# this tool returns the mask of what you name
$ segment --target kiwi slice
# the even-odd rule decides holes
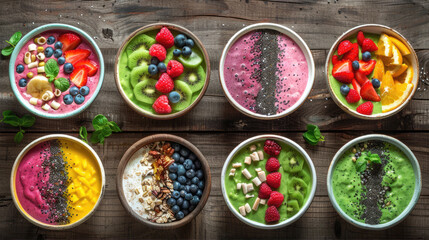
[[[299,210],[299,204],[297,200],[291,200],[287,202],[287,216],[292,216],[296,214]]]
[[[173,59],[174,57],[173,52],[175,48],[173,47],[172,47],[168,49],[167,52],[165,60],[163,61],[167,67],[169,61]]]
[[[192,92],[188,85],[185,82],[178,80],[173,81],[175,82],[174,91],[177,91],[180,95],[181,97],[178,103],[172,104],[172,107],[173,111],[180,111],[184,109],[190,105],[191,103],[192,96]]]
[[[179,76],[178,80],[180,80],[184,82],[188,85],[192,92],[196,92],[200,90],[201,90],[205,83],[206,74],[202,66],[200,66],[194,69],[189,69],[187,70]]]
[[[191,55],[189,56],[185,56],[181,55],[178,59],[185,67],[190,68],[195,68],[200,65],[202,61],[202,57],[198,55],[198,54],[194,52],[196,51],[192,51]]]
[[[133,91],[136,99],[141,102],[149,104],[153,104],[157,98],[158,94],[155,87],[156,81],[157,80],[148,79],[146,79],[136,84]]]
[[[132,69],[137,66],[140,66],[146,64],[147,66],[150,64],[151,56],[149,55],[149,51],[147,51],[143,49],[139,49],[135,51],[128,55],[128,64],[127,64],[130,69]]]
[[[299,204],[299,206],[302,206],[304,202],[304,197],[300,192],[294,191],[296,192],[293,192],[288,195],[288,199],[293,200],[297,200]]]
[[[140,49],[147,50],[147,52],[152,44],[156,43],[155,39],[145,34],[141,34],[136,36],[128,43],[128,44],[126,48],[126,53],[129,55],[131,55],[131,53]]]
[[[146,80],[144,79],[149,79],[148,72],[148,65],[146,64],[142,64],[144,65],[136,66],[136,67],[132,69],[130,79],[131,84],[133,88],[141,81]]]
[[[309,183],[311,181],[311,177],[304,169],[298,172],[292,173],[288,176],[295,177],[302,179],[304,182]]]
[[[307,191],[308,186],[303,180],[299,178],[294,177],[290,179],[288,183],[288,191],[290,194],[294,192],[298,192],[305,196]]]
[[[304,161],[303,157],[299,154],[293,151],[288,151],[280,160],[281,164],[282,162],[283,167],[286,172],[293,173],[301,171],[303,167]]]
[[[120,80],[127,80],[128,82],[130,75],[130,71],[127,65],[128,61],[128,57],[126,53],[122,53],[122,54],[120,57],[118,67],[119,76]]]

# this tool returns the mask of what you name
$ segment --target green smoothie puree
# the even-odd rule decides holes
[[[369,224],[380,224],[388,222],[392,220],[402,213],[409,204],[414,192],[415,184],[415,176],[413,168],[409,160],[402,151],[395,146],[389,143],[377,140],[372,140],[366,142],[360,143],[345,152],[334,168],[332,178],[332,186],[335,199],[342,210],[349,216],[355,220]]]
[[[281,222],[295,215],[303,206],[308,200],[312,187],[312,178],[310,169],[304,157],[296,150],[292,147],[282,142],[275,140],[257,140],[245,146],[237,152],[228,165],[225,175],[225,191],[228,198],[235,210],[246,218],[264,224],[269,224],[274,221],[267,221],[268,209],[274,200],[274,190],[277,191],[277,195],[283,195],[284,199],[282,198],[276,207],[280,217],[276,218],[275,223]],[[278,188],[274,188],[270,178],[269,174],[281,175],[280,184]],[[268,141],[270,141],[281,150],[274,156],[266,147]],[[246,185],[252,184],[254,190],[249,192],[245,193],[242,186],[238,189],[237,184]],[[273,191],[271,195],[264,199],[261,193],[262,189],[267,187]],[[244,214],[239,209],[247,204],[251,209]],[[259,160],[254,160],[255,155],[260,155]],[[246,177],[245,170],[247,170],[251,177]],[[255,202],[260,201],[259,205],[255,208]],[[260,180],[260,185],[255,184],[259,182],[255,178]],[[277,166],[274,171],[272,166]],[[266,176],[266,181],[263,176]],[[251,160],[249,164],[249,157]]]

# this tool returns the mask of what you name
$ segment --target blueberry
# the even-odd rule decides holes
[[[179,190],[181,186],[181,184],[179,182],[175,181],[173,183],[173,189],[175,190]]]
[[[195,161],[197,158],[195,154],[193,153],[191,153],[188,157],[190,160]]]
[[[174,198],[170,198],[167,200],[167,204],[170,206],[172,206],[176,205],[176,200]]]
[[[193,183],[190,187],[190,191],[192,194],[196,194],[198,190],[198,186],[194,184]]]
[[[179,159],[179,163],[183,164],[185,160],[185,158],[184,157],[180,157]]]
[[[55,37],[51,36],[49,36],[47,40],[47,44],[50,45],[54,44],[55,40],[56,40]]]
[[[183,209],[182,212],[183,212],[185,216],[189,214],[189,213],[188,209]]]
[[[350,90],[349,86],[345,84],[344,84],[340,87],[340,91],[342,95],[347,96]]]
[[[182,205],[182,209],[188,209],[190,205],[188,200],[184,200]]]
[[[184,198],[187,200],[191,200],[193,197],[193,195],[189,193],[186,193]]]
[[[200,197],[201,197],[203,192],[202,191],[201,189],[198,189],[196,195]]]
[[[378,79],[374,78],[373,80],[372,78],[372,84],[374,88],[379,88],[380,86],[380,81]]]
[[[64,96],[63,99],[63,100],[66,105],[71,105],[69,104],[73,103],[73,96],[69,94],[68,94]]]
[[[20,64],[16,66],[16,72],[18,73],[22,73],[25,69],[23,65],[21,64]]]
[[[182,206],[184,199],[181,197],[179,197],[176,202],[176,203],[179,207]]]
[[[201,170],[197,170],[196,173],[196,177],[201,180],[204,178],[204,174],[202,170],[200,169]]]
[[[191,205],[188,209],[189,212],[191,212],[195,209],[195,205]]]
[[[57,49],[62,49],[63,45],[62,43],[58,41],[59,42],[56,42],[54,46],[56,50]]]
[[[195,168],[198,170],[199,168],[200,170],[202,166],[200,161],[199,160],[195,160],[197,161],[194,161]]]
[[[365,61],[369,61],[371,58],[371,53],[368,51],[364,52],[362,54],[362,60]]]
[[[79,92],[79,91],[78,87],[74,86],[70,88],[69,92],[72,96],[76,96]]]
[[[182,184],[186,184],[187,179],[186,178],[185,176],[179,176],[177,180],[178,182]]]
[[[181,47],[185,46],[186,40],[187,40],[186,36],[182,34],[178,34],[174,39],[174,43],[176,47],[183,48]]]
[[[170,102],[175,103],[179,102],[181,97],[179,93],[177,91],[173,91],[169,93],[168,98]]]
[[[163,73],[167,71],[167,67],[166,67],[165,63],[161,62],[159,62],[157,66],[159,72]]]
[[[187,193],[185,190],[181,190],[180,192],[180,196],[183,197],[185,197]]]
[[[186,187],[185,185],[181,185],[179,189],[180,190],[186,190],[185,186]],[[180,184],[180,183],[179,182],[179,184]]]
[[[175,180],[177,179],[177,174],[175,173],[169,173],[169,178],[174,181]]]
[[[188,149],[184,148],[183,147],[180,151],[180,154],[184,157],[186,158],[189,154],[190,153]]]
[[[181,147],[180,144],[174,143],[170,146],[175,150],[176,153],[180,151]]]
[[[79,94],[77,95],[76,95],[74,99],[75,103],[79,105],[83,103],[85,101],[85,97],[80,94]]]
[[[184,189],[186,192],[190,192],[190,186],[188,185],[186,185]]]
[[[183,56],[190,56],[192,52],[191,48],[187,46],[185,46],[182,48],[182,52]]]
[[[179,161],[180,157],[180,155],[179,154],[175,152],[176,153],[173,153],[172,157],[175,161]]]
[[[68,74],[72,73],[74,69],[73,65],[70,63],[65,63],[64,66],[64,72]]]
[[[192,184],[196,185],[197,183],[198,185],[199,179],[198,177],[197,177],[193,177],[191,180]]]
[[[174,205],[171,209],[174,213],[178,213],[180,211],[180,207],[176,205]]]
[[[186,171],[183,165],[178,165],[178,171],[177,172],[178,176],[183,176],[184,175]]]
[[[62,50],[60,49],[56,49],[54,52],[54,57],[57,58],[61,57],[62,55]]]
[[[194,163],[192,163],[191,168],[191,169],[196,170]]]
[[[175,216],[177,220],[179,220],[183,219],[185,215],[184,214],[182,211],[178,211],[180,212],[177,212]]]
[[[186,159],[184,163],[183,162],[183,166],[184,166],[186,170],[188,170],[192,168],[192,164],[193,164],[191,160],[190,159]]]
[[[46,47],[44,51],[45,57],[49,57],[48,58],[52,56],[54,53],[54,49],[51,47],[47,47],[47,49]]]
[[[151,60],[151,64],[158,65],[159,61],[160,62],[158,58],[156,57],[152,57]]]
[[[196,174],[194,170],[192,169],[188,170],[186,173],[186,177],[190,179],[192,179],[195,175]]]
[[[352,66],[354,70],[358,70],[359,68],[359,61],[356,60],[352,62]]]
[[[148,71],[150,75],[156,75],[158,73],[158,69],[156,65],[154,64],[150,64],[148,68]]]
[[[27,80],[25,78],[21,78],[19,81],[18,85],[21,87],[26,87],[27,84]]]
[[[198,196],[193,196],[192,200],[190,200],[190,203],[193,205],[197,205],[198,204],[200,200]]]
[[[64,57],[60,57],[57,59],[57,63],[60,65],[63,65],[65,62],[65,58]]]
[[[190,186],[192,183],[190,179],[187,179],[186,184],[188,186]]]
[[[185,45],[189,47],[189,48],[193,48],[194,46],[194,41],[192,39],[188,39],[185,41]]]
[[[169,171],[172,173],[176,173],[178,170],[178,165],[176,163],[172,163],[169,167]],[[174,154],[173,155],[174,157]]]
[[[88,95],[90,91],[89,87],[85,86],[84,86],[80,88],[80,94],[83,96],[87,96]]]
[[[174,192],[173,190],[172,196],[173,198],[177,199],[181,196],[180,195],[179,191],[175,190]]]
[[[183,52],[179,49],[175,49],[174,51],[173,49],[173,55],[177,57],[179,57],[182,53]]]
[[[198,189],[199,187],[202,191],[203,190],[205,185],[204,181],[200,181],[198,184]]]

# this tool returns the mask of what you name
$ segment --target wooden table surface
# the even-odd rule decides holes
[[[97,98],[87,110],[75,117],[63,120],[49,120],[37,118],[35,126],[27,130],[22,144],[14,144],[13,139],[16,129],[0,123],[0,226],[0,238],[30,238],[34,239],[71,238],[87,239],[162,238],[222,239],[239,238],[308,238],[341,239],[382,238],[387,239],[429,238],[429,165],[428,161],[429,125],[429,94],[427,82],[420,81],[417,92],[408,106],[399,113],[385,120],[365,121],[354,118],[342,111],[331,99],[325,81],[323,68],[328,50],[339,35],[353,26],[368,23],[377,23],[392,27],[402,33],[411,43],[417,51],[421,67],[429,69],[429,2],[424,0],[366,1],[308,1],[203,0],[195,1],[183,0],[179,1],[161,0],[132,2],[115,0],[98,1],[41,1],[1,0],[0,40],[8,39],[15,31],[21,31],[25,34],[37,26],[56,22],[70,24],[81,28],[93,37],[103,52],[106,68],[103,87]],[[65,231],[48,231],[34,226],[22,217],[13,204],[9,187],[10,172],[16,156],[31,141],[46,134],[63,133],[76,136],[81,125],[89,127],[92,119],[96,114],[103,114],[120,125],[123,131],[108,138],[104,145],[92,145],[103,161],[107,179],[104,199],[94,215],[81,226]],[[189,113],[175,120],[159,121],[143,118],[127,106],[116,89],[113,70],[117,49],[127,36],[139,27],[161,21],[175,23],[190,29],[201,39],[209,53],[212,70],[209,88],[201,102]],[[226,100],[219,83],[218,68],[221,51],[228,40],[234,33],[243,27],[258,22],[272,22],[282,24],[294,30],[305,40],[312,51],[316,67],[316,76],[313,90],[303,106],[289,116],[279,120],[263,121],[247,117],[235,110]],[[397,138],[409,146],[419,160],[423,178],[423,186],[420,199],[414,210],[401,224],[384,231],[365,231],[352,226],[341,219],[332,206],[327,195],[326,176],[331,159],[340,147],[353,138],[370,133],[383,133]],[[212,188],[210,197],[204,209],[195,220],[181,228],[169,231],[159,231],[146,228],[128,215],[120,203],[116,190],[116,168],[121,157],[129,146],[143,137],[154,133],[171,133],[184,137],[196,145],[210,162],[212,176]],[[221,193],[220,180],[221,169],[228,154],[240,142],[250,137],[264,133],[278,134],[290,138],[306,149],[316,166],[318,181],[316,195],[310,207],[300,220],[290,226],[274,231],[257,230],[242,223],[228,210]],[[9,109],[23,115],[26,111],[13,96],[8,77],[8,58],[2,57],[0,61],[0,111]],[[313,147],[304,143],[302,136],[307,123],[318,124],[326,138],[326,142]]]

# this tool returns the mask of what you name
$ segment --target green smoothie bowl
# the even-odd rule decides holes
[[[303,215],[309,207],[315,194],[317,181],[315,168],[309,155],[295,142],[287,138],[276,135],[260,135],[248,139],[239,144],[229,155],[223,167],[221,177],[222,194],[229,209],[238,219],[252,227],[263,229],[277,229],[293,223]]]
[[[401,222],[413,209],[418,201],[421,191],[421,173],[418,161],[410,149],[397,139],[384,135],[372,134],[359,137],[345,144],[335,155],[330,165],[327,178],[327,187],[331,202],[338,213],[348,222],[357,227],[370,230],[383,230],[391,227]]]
[[[210,63],[208,54],[201,41],[189,30],[180,26],[168,23],[158,23],[148,25],[138,29],[127,38],[119,49],[116,57],[115,70],[116,85],[122,97],[129,106],[138,113],[146,117],[161,120],[172,119],[183,115],[195,107],[202,98],[209,84],[210,72]]]

